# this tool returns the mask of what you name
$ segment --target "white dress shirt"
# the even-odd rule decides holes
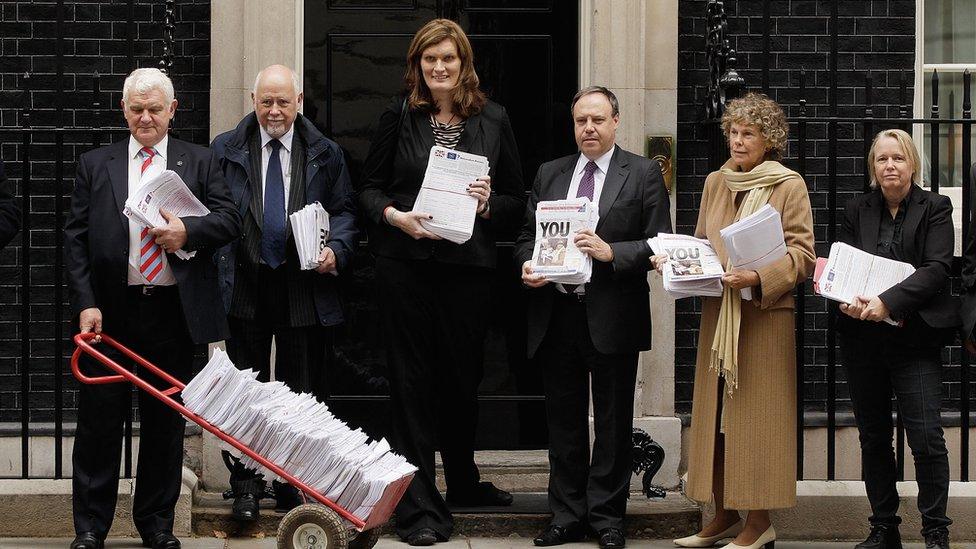
[[[140,234],[143,227],[130,219],[128,223],[129,243],[127,285],[151,285],[165,286],[177,284],[169,264],[168,253],[162,252],[162,269],[156,276],[153,282],[149,282],[139,270],[139,266],[141,255],[141,239]],[[156,152],[151,164],[143,173],[141,169],[144,159],[139,153],[143,147],[131,134],[128,146],[128,194],[132,195],[138,188],[142,179],[146,177],[154,177],[166,169],[166,161],[168,153],[168,136],[164,136],[162,140],[153,147]]]
[[[285,215],[287,215],[287,211],[290,194],[291,172],[291,152],[294,134],[294,123],[292,126],[282,137],[278,138],[282,145],[279,150],[279,158],[282,171],[282,177],[284,192],[284,199]],[[269,143],[273,138],[266,132],[264,128],[259,126],[261,140],[262,162],[262,184],[261,189],[262,195],[262,204],[264,204],[265,189],[265,185],[272,147]]]

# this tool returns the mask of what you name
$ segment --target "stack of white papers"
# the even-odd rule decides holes
[[[182,393],[184,403],[187,408],[356,516],[365,520],[379,502],[388,486],[413,474],[417,469],[393,451],[385,440],[372,440],[359,429],[352,429],[331,413],[327,406],[308,394],[291,392],[282,382],[261,383],[256,380],[257,372],[237,369],[223,351],[216,349],[208,364],[186,386]],[[243,464],[273,477],[273,473],[246,455],[242,457]]]
[[[447,240],[460,244],[470,239],[473,231],[478,203],[477,199],[469,194],[467,190],[469,185],[479,178],[489,173],[489,163],[486,157],[437,146],[433,146],[430,151],[426,173],[412,211],[425,213],[432,216],[432,220],[421,220],[422,225],[431,232]]]
[[[669,258],[663,269],[664,289],[675,299],[696,296],[705,296],[718,297],[722,295],[723,289],[721,280],[724,270],[719,259],[709,241],[685,235],[661,233],[647,241],[654,254],[666,254]]]
[[[547,281],[568,284],[584,284],[590,281],[592,273],[592,258],[578,249],[574,242],[574,237],[579,230],[596,227],[598,220],[598,208],[587,197],[573,199],[550,201],[540,201],[537,205],[535,242],[531,266],[534,274],[542,274]]]
[[[733,268],[756,270],[780,259],[787,254],[780,214],[775,208],[767,204],[754,213],[724,228],[720,232]],[[742,288],[741,299],[752,300],[751,288]]]
[[[159,210],[164,209],[178,217],[188,217],[205,216],[211,211],[194,196],[179,175],[170,170],[165,170],[154,176],[147,172],[138,188],[128,196],[122,213],[138,224],[152,229],[167,225]],[[187,252],[181,249],[175,252],[176,256],[182,259],[191,259],[197,252]]]
[[[329,215],[319,202],[314,202],[293,213],[289,217],[298,253],[301,270],[312,270],[319,266],[318,259],[321,252],[325,249],[330,231]]]
[[[851,304],[857,296],[873,297],[880,294],[903,281],[916,271],[911,264],[877,256],[841,242],[834,242],[831,247],[829,257],[815,285],[821,295],[835,301]],[[888,317],[885,321],[891,324],[898,324]]]

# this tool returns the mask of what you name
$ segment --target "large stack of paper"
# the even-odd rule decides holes
[[[834,301],[851,304],[857,296],[872,297],[880,294],[903,281],[914,273],[916,269],[911,264],[877,256],[841,242],[834,242],[831,247],[826,263],[815,279],[814,287],[819,294]],[[894,324],[898,324],[890,318],[885,321]]]
[[[720,232],[733,268],[756,270],[780,259],[787,254],[780,213],[767,203],[754,213],[724,228]],[[751,300],[752,296],[751,288],[742,288],[741,293],[742,299]]]
[[[216,349],[210,361],[186,386],[182,393],[184,403],[187,408],[361,519],[368,517],[389,485],[414,473],[416,469],[402,457],[392,452],[386,440],[373,441],[359,429],[350,429],[344,422],[332,415],[327,406],[308,395],[291,392],[282,382],[261,383],[256,380],[257,373],[251,370],[238,370],[223,351]],[[245,454],[241,462],[270,476],[276,476]]]
[[[179,175],[170,170],[165,170],[157,175],[147,170],[138,188],[127,197],[122,213],[139,225],[151,228],[157,228],[168,224],[159,211],[164,209],[178,217],[190,217],[203,216],[210,213],[209,209],[196,198]],[[192,258],[197,252],[187,252],[181,249],[175,252],[176,256],[186,260]]]
[[[437,146],[433,146],[430,151],[427,168],[420,190],[411,211],[425,213],[431,216],[431,220],[422,220],[421,224],[429,231],[455,243],[463,243],[471,238],[479,200],[468,193],[468,186],[479,178],[489,173],[489,163],[486,157]]]
[[[592,258],[578,249],[574,242],[575,235],[580,230],[595,227],[598,221],[598,208],[587,197],[573,199],[550,201],[541,201],[537,204],[535,241],[531,266],[534,274],[542,274],[547,281],[569,284],[583,284],[589,282],[592,272]]]
[[[706,296],[717,297],[722,295],[723,289],[721,280],[724,270],[719,259],[709,241],[685,235],[661,233],[647,241],[654,254],[664,254],[668,256],[668,260],[663,269],[664,289],[675,299],[696,296]]]
[[[328,212],[323,208],[319,202],[314,202],[291,214],[289,218],[298,253],[301,270],[312,270],[319,266],[318,258],[321,252],[325,249],[328,239],[330,228]]]

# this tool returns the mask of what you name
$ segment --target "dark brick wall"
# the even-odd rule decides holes
[[[135,67],[156,67],[163,53],[164,1],[133,1],[133,22],[129,24],[129,2],[122,0],[64,1],[62,52],[63,71],[62,92],[58,91],[57,65],[57,2],[48,1],[0,1],[0,158],[4,161],[10,184],[19,198],[24,191],[21,179],[22,135],[18,130],[24,103],[31,108],[30,126],[52,128],[124,127],[119,107],[123,78]],[[66,419],[71,420],[77,386],[63,361],[54,359],[54,286],[64,280],[54,271],[56,218],[54,213],[56,196],[60,194],[66,211],[74,173],[74,158],[91,147],[92,132],[71,130],[65,136],[63,181],[55,182],[54,132],[35,132],[30,150],[32,177],[30,181],[30,256],[32,265],[30,281],[30,421],[49,421],[53,419],[55,371],[62,372],[65,390],[62,402],[68,411]],[[175,16],[173,63],[171,70],[179,106],[174,126],[179,137],[200,143],[208,142],[210,70],[210,3],[206,0],[177,0]],[[0,254],[0,369],[0,422],[20,421],[21,348],[20,236]],[[100,73],[100,109],[93,109],[93,74]],[[102,137],[102,144],[128,136],[124,131]],[[30,73],[30,94],[24,94],[24,73]],[[70,333],[67,307],[63,307],[66,338]]]
[[[769,95],[782,104],[791,118],[799,115],[799,71],[806,70],[808,116],[829,116],[831,31],[830,12],[832,2],[809,0],[771,0],[770,56],[763,55],[763,2],[756,0],[725,0],[731,45],[737,52],[737,66],[749,89],[762,91],[762,67],[769,62]],[[842,1],[838,2],[837,115],[854,117],[864,115],[864,78],[870,70],[874,86],[874,116],[898,117],[900,78],[903,74],[908,87],[907,102],[912,101],[915,36],[915,0]],[[677,231],[690,234],[694,231],[702,187],[710,165],[707,128],[701,122],[704,115],[701,102],[708,84],[708,69],[705,61],[706,7],[705,0],[682,0],[679,4],[679,42],[677,182]],[[821,298],[807,295],[806,301],[806,390],[809,410],[823,410],[826,396],[826,302]],[[827,253],[828,130],[825,124],[809,124],[808,129],[806,180],[813,205],[817,250],[821,256]],[[679,413],[690,413],[697,337],[699,303],[687,298],[678,302],[676,324],[676,405]],[[860,190],[864,180],[863,128],[860,124],[842,123],[837,126],[837,167],[838,207]],[[797,170],[796,124],[792,125],[789,151],[785,164]],[[843,370],[838,368],[838,392],[843,410],[846,389],[843,385]],[[945,385],[947,396],[958,398],[958,383]],[[958,379],[958,368],[948,368],[946,379]],[[728,157],[725,151],[717,161],[724,162]]]

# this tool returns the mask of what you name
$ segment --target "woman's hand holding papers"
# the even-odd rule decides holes
[[[522,268],[522,274],[521,276],[523,284],[531,288],[538,288],[547,284],[548,282],[543,276],[538,274],[533,274],[531,264],[531,260],[524,262]]]
[[[468,193],[479,201],[476,210],[477,215],[487,218],[488,214],[488,207],[487,203],[490,197],[491,189],[490,190],[491,180],[490,176],[485,175],[479,178],[468,186]]]
[[[668,254],[657,254],[650,257],[650,261],[653,267],[659,274],[663,274],[663,269],[669,259]]]
[[[150,229],[149,233],[155,237],[155,243],[161,247],[164,252],[171,253],[181,249],[187,243],[187,235],[185,226],[181,219],[164,209],[160,209],[160,213],[167,222],[165,226]]]
[[[591,229],[582,229],[577,232],[574,238],[574,242],[578,249],[589,256],[598,261],[605,262],[609,262],[613,260],[614,256],[612,248]]]
[[[402,212],[390,206],[384,212],[384,216],[387,223],[398,228],[416,240],[423,238],[428,238],[434,240],[441,240],[441,237],[423,227],[421,223],[421,219],[432,220],[432,216],[428,214],[420,212]]]
[[[878,322],[883,321],[890,317],[890,311],[881,299],[877,296],[856,296],[851,304],[840,304],[839,308],[845,314],[857,320],[868,320]]]
[[[723,275],[722,279],[723,283],[737,290],[758,286],[761,282],[758,274],[755,270],[735,268]]]

